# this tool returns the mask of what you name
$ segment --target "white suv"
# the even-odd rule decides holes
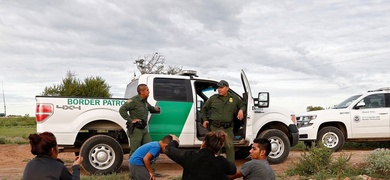
[[[308,112],[303,114],[297,115],[297,122],[299,130],[299,140],[304,141],[305,145],[311,146],[311,142],[322,142],[327,147],[335,151],[337,151],[341,149],[346,141],[390,141],[390,88],[383,88],[369,91],[365,94],[355,95],[343,101],[332,109]]]

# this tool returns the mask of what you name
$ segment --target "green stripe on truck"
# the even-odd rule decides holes
[[[153,141],[158,141],[168,134],[173,134],[179,137],[181,132],[188,117],[190,111],[193,104],[192,102],[183,102],[163,101],[158,101],[157,106],[159,106],[161,110],[160,114],[153,114],[149,122],[149,130],[151,137]]]

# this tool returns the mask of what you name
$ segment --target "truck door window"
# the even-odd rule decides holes
[[[189,80],[181,79],[158,78],[155,78],[154,81],[153,85],[153,89],[154,99],[158,101],[173,101],[192,102],[193,100]]]
[[[384,94],[373,94],[375,95],[370,95],[364,98],[357,103],[357,107],[362,108],[378,108],[385,107],[385,101]]]

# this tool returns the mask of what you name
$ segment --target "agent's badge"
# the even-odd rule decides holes
[[[231,99],[230,97],[229,102],[232,103],[233,101],[232,97]]]

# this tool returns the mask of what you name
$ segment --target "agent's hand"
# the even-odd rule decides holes
[[[142,120],[138,119],[133,119],[132,122],[134,124]]]
[[[237,119],[242,120],[244,118],[244,114],[242,110],[239,110],[237,115]]]
[[[160,107],[156,106],[155,105],[155,110],[158,112],[160,112]]]
[[[75,160],[73,164],[74,165],[80,165],[83,161],[83,157],[81,156],[76,156]]]
[[[207,120],[203,122],[203,127],[206,128],[207,128],[207,124],[208,126],[209,120],[208,122]]]
[[[180,144],[179,138],[175,135],[171,134],[169,135],[173,138],[171,139],[174,140],[178,142]]]

